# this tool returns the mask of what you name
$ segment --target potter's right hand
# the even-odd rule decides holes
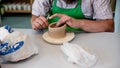
[[[46,28],[48,27],[48,23],[47,19],[43,16],[38,16],[40,17],[34,18],[34,20],[30,23],[32,24],[32,28],[35,30]]]

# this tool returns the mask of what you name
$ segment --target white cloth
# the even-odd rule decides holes
[[[26,59],[35,54],[38,54],[38,48],[37,47],[29,36],[29,35],[23,33],[18,31],[12,31],[12,29],[8,26],[4,26],[0,28],[0,39],[2,42],[0,44],[0,58],[1,58],[5,60],[2,62],[9,61],[16,62],[21,60]],[[1,59],[0,60],[1,63]]]
[[[4,27],[1,27],[0,30],[0,39],[2,42],[5,37],[6,36],[10,34],[8,31],[9,30],[4,29]]]
[[[19,46],[19,44],[13,45],[14,44],[20,41],[24,41],[24,42],[23,46],[19,49],[11,53],[5,55],[1,55],[1,56],[4,60],[9,61],[15,62],[26,59],[35,54],[38,54],[38,47],[37,49],[36,45],[34,45],[30,37],[27,35],[21,32],[19,32],[15,31],[11,33],[3,39],[5,40],[3,41],[9,41],[9,45],[7,46],[13,46],[15,48]]]
[[[97,59],[97,57],[95,55],[91,54],[83,49],[83,48],[76,44],[66,43],[64,43],[61,47],[61,49],[66,56],[67,56],[67,60],[70,62],[80,65],[82,67],[88,68],[92,66],[96,63]]]
[[[101,20],[102,19],[113,19],[113,14],[110,4],[110,0],[82,0],[81,6],[83,13],[84,14],[86,18],[93,19]],[[49,0],[34,0],[34,2],[32,8],[32,14],[36,16],[40,16],[41,15],[46,16],[46,14],[49,10],[51,8],[50,4],[51,5],[49,2]],[[77,4],[77,2],[72,4],[67,4],[62,0],[57,0],[57,6],[63,8],[73,8],[77,7],[78,2]]]

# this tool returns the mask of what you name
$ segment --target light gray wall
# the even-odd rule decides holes
[[[115,15],[114,19],[115,25],[115,32],[119,32],[120,34],[120,0],[117,0],[116,3]]]

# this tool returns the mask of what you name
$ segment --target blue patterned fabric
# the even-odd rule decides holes
[[[6,26],[2,26],[7,30],[8,30],[9,33],[12,33],[13,31],[11,27],[7,25],[4,25]]]
[[[24,45],[24,41],[19,41],[21,42],[18,42],[12,45],[9,45],[9,42],[7,42],[0,44],[0,55],[6,55],[14,52],[18,50]]]
[[[18,50],[24,45],[24,41],[21,41],[14,43],[11,45],[9,40],[5,41],[2,41],[2,43],[0,43],[0,55],[6,55],[14,52]],[[9,33],[11,33],[15,30],[12,30],[12,28],[10,26],[6,25],[2,27],[7,30],[8,30]]]

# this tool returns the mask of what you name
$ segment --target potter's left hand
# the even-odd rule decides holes
[[[51,16],[50,19],[55,17],[59,17],[60,18],[59,21],[58,21],[56,26],[59,26],[63,24],[66,24],[71,27],[76,28],[80,28],[80,27],[82,24],[82,19],[81,21],[73,18],[67,15],[63,14],[55,14]]]

